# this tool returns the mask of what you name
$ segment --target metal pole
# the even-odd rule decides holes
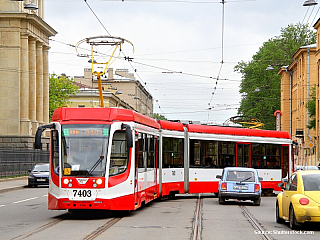
[[[99,94],[100,107],[104,108],[102,107],[104,107],[103,95],[102,88],[101,79],[101,75],[99,74],[97,74],[98,80]]]

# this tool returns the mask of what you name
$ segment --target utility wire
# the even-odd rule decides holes
[[[216,79],[215,86],[211,95],[211,97],[210,101],[208,105],[209,105],[209,109],[211,108],[211,104],[213,99],[213,97],[215,93],[217,88],[218,82],[222,68],[224,61],[224,16],[225,10],[224,8],[225,4],[225,0],[221,0],[223,1],[221,2],[223,7],[222,8],[222,27],[221,44],[221,63],[217,78]],[[210,111],[208,111],[208,122],[210,118]]]
[[[88,3],[87,0],[84,0],[84,1],[88,7],[91,11],[102,26],[109,35],[110,37],[111,35],[104,25],[100,20],[93,10]],[[130,58],[127,57],[121,49],[120,50],[122,54],[123,54],[125,59],[128,59],[128,61],[132,68],[136,73],[136,70],[132,65],[130,62]],[[146,82],[145,85],[144,83],[145,87],[148,91],[149,93],[150,91],[146,85]],[[138,79],[142,80],[140,76],[137,73],[136,75],[140,78]],[[160,108],[161,108],[159,104],[158,103],[158,101],[155,102],[157,103],[159,107]],[[141,82],[140,80],[139,82]],[[162,109],[161,110],[162,112]]]
[[[87,2],[87,0],[84,0],[84,1],[88,7],[91,11],[102,26],[109,35],[110,37],[111,35],[107,29],[105,27],[98,17],[90,6]]]

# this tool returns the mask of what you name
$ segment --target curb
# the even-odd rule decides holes
[[[0,193],[3,193],[12,191],[20,189],[23,189],[28,187],[26,184],[25,186],[21,186],[11,187],[0,189]]]

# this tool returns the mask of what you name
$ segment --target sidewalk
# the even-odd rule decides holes
[[[19,189],[23,189],[23,188],[27,187],[28,183],[28,178],[26,175],[25,177],[21,177],[5,179],[0,179],[0,193],[6,192]]]

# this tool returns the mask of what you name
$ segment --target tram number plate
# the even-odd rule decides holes
[[[73,197],[78,197],[82,198],[91,197],[92,195],[92,194],[91,190],[73,190]]]
[[[242,190],[248,190],[248,186],[234,186],[233,189]]]

